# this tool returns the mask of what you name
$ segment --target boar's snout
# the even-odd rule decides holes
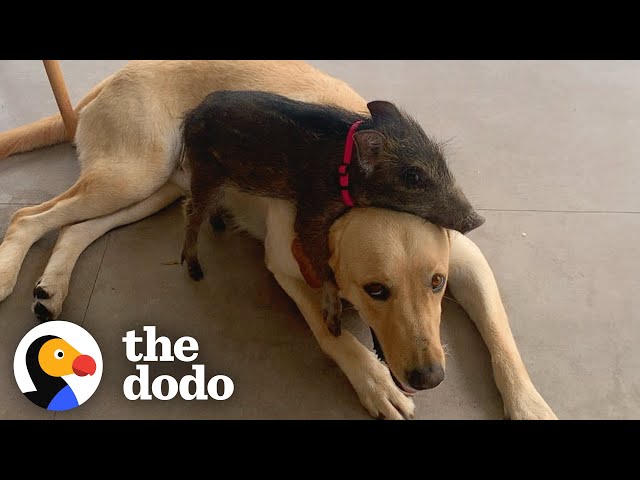
[[[438,216],[440,221],[436,223],[443,227],[457,231],[463,234],[465,234],[481,226],[485,222],[485,218],[478,213],[473,207],[464,194],[459,188],[455,188],[450,194],[446,203],[446,207]]]
[[[474,210],[472,210],[463,220],[460,224],[460,229],[458,231],[465,234],[479,227],[485,223],[486,219]]]

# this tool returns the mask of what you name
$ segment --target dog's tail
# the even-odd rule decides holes
[[[60,114],[56,114],[16,128],[4,132],[0,132],[0,159],[3,159],[11,155],[61,143],[65,141],[66,135],[64,124]],[[82,109],[97,97],[111,77],[108,77],[97,85],[79,102],[74,110],[77,116]]]

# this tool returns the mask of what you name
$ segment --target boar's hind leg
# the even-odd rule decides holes
[[[186,261],[190,277],[194,280],[198,281],[202,279],[204,275],[197,256],[197,245],[199,232],[204,219],[217,215],[219,199],[224,180],[222,174],[216,175],[209,171],[202,175],[195,169],[191,176],[191,194],[185,202],[185,212],[186,218],[184,243],[181,258],[182,264]]]

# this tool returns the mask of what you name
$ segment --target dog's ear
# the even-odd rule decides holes
[[[313,267],[312,263],[303,251],[302,245],[298,238],[295,238],[292,243],[291,248],[292,253],[299,267],[301,273],[308,285],[313,288],[320,288],[323,283],[320,277]]]
[[[367,177],[372,172],[375,166],[379,164],[382,158],[382,153],[387,141],[386,137],[378,131],[369,129],[355,133],[354,138],[357,154],[357,161]]]
[[[397,117],[402,115],[398,108],[392,103],[385,101],[372,101],[367,104],[367,107],[375,124],[379,119]]]

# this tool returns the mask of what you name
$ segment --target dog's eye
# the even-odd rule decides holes
[[[444,287],[446,279],[443,275],[439,274],[434,274],[431,280],[431,286],[433,291],[436,292],[440,291]]]
[[[383,285],[377,282],[373,282],[366,285],[364,289],[368,295],[377,300],[386,300],[389,296],[389,289]]]
[[[419,187],[422,183],[423,176],[421,171],[417,168],[410,168],[403,173],[403,180],[406,186],[410,188],[415,188]]]

